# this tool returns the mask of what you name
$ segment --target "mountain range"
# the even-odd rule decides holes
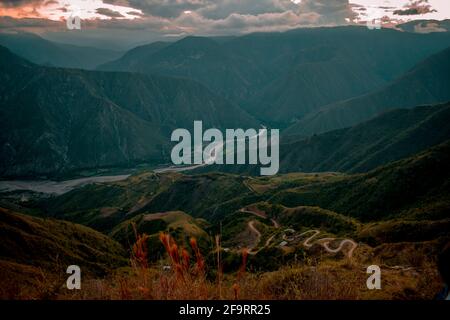
[[[118,72],[112,73],[45,67],[33,64],[15,55],[5,48],[0,47],[0,121],[2,129],[0,136],[1,155],[0,162],[0,176],[26,176],[63,174],[79,169],[118,166],[129,166],[144,162],[151,163],[161,163],[167,161],[167,149],[170,143],[170,132],[176,128],[190,128],[195,120],[203,120],[205,126],[222,128],[245,127],[259,127],[258,122],[239,107],[216,95],[202,85],[192,80]]]
[[[188,37],[173,43],[156,43],[139,47],[130,51],[118,60],[99,66],[100,70],[117,71],[129,71],[174,76],[194,79],[209,87],[213,91],[242,106],[254,116],[266,123],[284,127],[296,121],[326,105],[367,93],[377,89],[401,76],[422,60],[450,46],[450,33],[417,34],[386,29],[378,30],[369,30],[363,27],[337,27],[327,28],[299,29],[280,33],[256,33],[219,41],[213,38],[199,37]]]

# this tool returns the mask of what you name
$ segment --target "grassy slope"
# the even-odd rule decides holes
[[[135,231],[139,234],[145,234],[150,236],[148,244],[149,258],[153,259],[163,256],[164,249],[159,239],[159,232],[168,232],[180,244],[189,249],[189,242],[191,237],[196,238],[201,248],[208,248],[209,240],[208,233],[204,230],[209,224],[200,219],[195,219],[183,212],[179,211],[148,214],[141,214],[134,217],[121,223],[114,228],[110,234],[112,238],[123,244],[125,247],[129,247],[135,242]]]
[[[126,264],[125,252],[121,245],[108,237],[87,227],[63,221],[32,217],[14,212],[0,207],[0,228],[1,232],[0,259],[21,264],[39,267],[49,270],[62,271],[54,269],[63,268],[73,264],[79,265],[84,273],[102,273]]]
[[[363,221],[373,221],[401,215],[405,218],[418,219],[440,219],[448,217],[449,200],[450,150],[450,142],[447,142],[419,154],[373,170],[365,174],[353,175],[338,181],[288,189],[275,194],[270,200],[273,202],[282,204],[292,207],[302,205],[317,206],[361,219]]]
[[[48,214],[59,219],[64,219],[87,225],[99,230],[105,231],[109,231],[115,227],[120,222],[132,217],[134,212],[137,211],[147,203],[160,192],[168,188],[173,182],[182,176],[178,174],[170,174],[160,175],[149,172],[145,172],[140,174],[134,175],[124,181],[109,183],[92,184],[72,191],[61,196],[42,201],[39,206],[45,209]]]

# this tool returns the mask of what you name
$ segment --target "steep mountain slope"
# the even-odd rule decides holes
[[[162,162],[167,154],[167,147],[170,142],[170,132],[175,128],[191,127],[194,120],[203,120],[206,127],[230,128],[239,127],[258,127],[258,122],[236,106],[215,95],[198,83],[187,80],[122,73],[93,72],[77,70],[40,67],[20,59],[5,48],[0,48],[0,82],[1,122],[0,144],[2,151],[0,161],[0,176],[12,176],[46,174],[61,174],[82,168],[93,168],[113,166],[129,166],[141,162]]]
[[[93,69],[100,64],[120,57],[122,53],[118,51],[109,50],[90,47],[83,47],[58,43],[46,40],[36,34],[23,32],[11,33],[0,33],[0,45],[6,47],[16,54],[34,63],[42,65],[71,68]]]
[[[136,48],[136,52],[131,52],[120,59],[101,67],[110,70],[127,70],[191,78],[199,81],[213,90],[243,106],[256,117],[268,123],[285,126],[302,117],[307,113],[322,106],[369,92],[404,73],[420,61],[450,45],[450,35],[445,33],[421,35],[390,30],[373,31],[363,27],[338,27],[302,29],[278,33],[258,33],[217,41],[212,38],[188,37],[159,49],[157,44]]]
[[[151,55],[164,48],[171,44],[167,42],[155,42],[150,44],[136,47],[128,51],[122,56],[118,59],[114,60],[108,62],[97,66],[97,70],[108,71],[124,71],[135,70],[136,66],[143,60],[150,59]]]
[[[428,58],[419,64],[407,73],[387,86],[380,89],[369,94],[332,104],[308,115],[286,130],[285,135],[294,134],[307,136],[345,127],[351,126],[368,119],[384,111],[395,108],[411,108],[423,104],[432,104],[450,101],[450,48],[446,49]]]
[[[409,156],[450,139],[450,104],[420,107],[412,109],[399,109],[387,112],[353,127],[332,131],[294,142],[282,144],[281,149],[280,172],[286,172],[302,171],[307,172],[334,171],[345,172],[363,172],[371,170],[378,166]]]
[[[304,49],[299,52],[297,58],[292,62],[293,66],[286,76],[278,78],[253,98],[249,103],[249,110],[263,119],[269,119],[274,123],[285,123],[298,119],[324,105],[359,95],[385,83],[379,75],[374,74],[370,67],[365,63],[360,63],[356,57],[348,58],[353,56],[351,52],[338,48],[325,46],[320,48]]]
[[[250,59],[244,59],[235,55],[213,39],[201,37],[188,37],[174,43],[167,45],[152,44],[147,46],[134,49],[119,60],[100,67],[100,70],[123,70],[141,72],[149,74],[157,74],[189,78],[199,81],[213,90],[228,98],[232,98],[236,101],[246,98],[250,93],[254,80],[263,76],[259,70]]]

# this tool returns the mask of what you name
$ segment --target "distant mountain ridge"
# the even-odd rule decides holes
[[[286,135],[297,135],[308,136],[321,133],[332,130],[351,126],[369,119],[386,110],[397,108],[410,108],[421,105],[441,103],[450,101],[450,47],[426,59],[405,74],[389,84],[371,93],[329,105],[324,107],[317,111],[311,112],[302,119],[287,129],[284,133]]]
[[[425,58],[450,46],[450,35],[446,33],[436,33],[424,35],[388,30],[369,30],[364,27],[336,27],[334,28],[321,28],[301,29],[277,33],[258,33],[217,41],[213,38],[199,37],[188,37],[170,44],[157,43],[139,47],[130,51],[118,60],[99,66],[99,70],[123,70],[153,74],[160,74],[195,79],[219,94],[241,105],[256,117],[267,123],[283,127],[326,105],[373,91],[401,75]]]
[[[6,33],[0,32],[0,45],[6,47],[16,54],[34,63],[42,65],[71,68],[94,69],[98,65],[120,57],[123,53],[119,51],[72,45],[54,42],[45,39],[35,34],[26,32]]]

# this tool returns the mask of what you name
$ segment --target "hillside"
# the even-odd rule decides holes
[[[399,78],[388,85],[371,93],[354,98],[329,105],[309,114],[286,130],[285,134],[308,136],[354,125],[358,123],[369,119],[384,111],[396,108],[412,108],[418,105],[423,105],[441,103],[450,101],[450,48],[446,49],[426,59],[411,70]]]
[[[386,112],[372,119],[349,128],[335,130],[292,142],[287,142],[280,145],[281,151],[280,172],[294,172],[298,171],[309,172],[335,171],[342,172],[366,172],[384,164],[407,157],[450,139],[450,129],[448,125],[450,121],[450,104],[419,107],[412,109],[398,109]]]
[[[43,268],[48,271],[52,270],[60,272],[64,270],[55,270],[56,267],[65,268],[69,265],[75,264],[80,266],[84,272],[102,274],[118,267],[126,265],[125,251],[120,244],[102,234],[87,227],[68,222],[51,219],[44,219],[21,214],[0,207],[0,228],[1,232],[0,259],[4,262],[12,262],[24,265]],[[6,275],[6,270],[2,270],[1,275]]]
[[[244,182],[245,178],[232,175],[214,173],[190,176],[175,173],[163,174],[157,174],[146,172],[131,177],[124,181],[119,182],[88,185],[59,196],[41,200],[38,206],[45,214],[59,219],[63,219],[87,225],[100,231],[109,232],[118,224],[141,213],[153,213],[173,211],[182,211],[196,218],[204,218],[212,222],[216,213],[219,217],[227,211],[218,210],[220,206],[250,194],[250,191]]]
[[[154,213],[180,210],[194,217],[203,218],[215,224],[244,207],[255,202],[264,201],[292,208],[300,206],[318,207],[343,215],[356,218],[363,222],[399,218],[413,220],[437,220],[446,218],[449,206],[448,193],[449,170],[448,161],[450,143],[446,142],[409,157],[374,169],[366,173],[349,175],[325,173],[295,173],[263,178],[250,178],[228,174],[213,173],[192,175],[172,174],[152,175],[146,174],[138,175],[122,182],[87,186],[72,191],[64,195],[41,201],[38,207],[45,213],[58,218],[86,224],[101,230],[112,230],[115,225],[142,213]],[[83,202],[82,199],[91,199]]]
[[[135,242],[136,234],[145,234],[149,236],[148,245],[149,256],[151,260],[155,260],[163,255],[164,249],[160,242],[159,236],[160,232],[167,232],[181,245],[185,248],[190,248],[190,238],[195,238],[202,249],[208,250],[210,243],[209,234],[203,229],[209,224],[203,220],[197,220],[183,212],[177,211],[160,213],[142,214],[136,216],[119,224],[111,231],[110,236],[117,241],[121,243],[128,248]]]
[[[444,219],[448,217],[450,205],[448,197],[450,184],[450,168],[449,164],[450,150],[450,142],[448,141],[437,146],[418,154],[375,169],[365,174],[351,175],[335,181],[296,187],[292,185],[287,189],[274,194],[268,201],[281,204],[289,207],[302,206],[316,206],[360,219],[362,221],[377,221],[390,218],[397,218],[417,220]]]
[[[155,42],[150,44],[146,45],[139,46],[128,51],[122,56],[118,59],[97,66],[97,70],[108,71],[127,71],[135,69],[140,62],[145,59],[150,59],[151,55],[164,48],[171,44],[170,43],[164,42]]]
[[[171,174],[161,175],[150,172],[146,172],[134,175],[123,181],[111,183],[100,183],[88,185],[74,190],[60,196],[42,200],[39,207],[43,208],[47,215],[55,218],[68,220],[77,223],[83,224],[106,233],[108,233],[120,223],[136,215],[139,210],[146,205],[157,195],[161,192],[166,190],[182,175],[176,174]]]
[[[201,85],[193,81],[163,77],[121,73],[94,72],[70,69],[48,68],[27,63],[4,48],[0,48],[0,103],[0,124],[3,129],[0,134],[0,144],[3,148],[0,159],[0,176],[26,176],[66,174],[80,169],[135,165],[139,163],[161,163],[167,161],[171,130],[178,128],[190,128],[195,120],[203,120],[205,127],[229,128],[240,127],[258,127],[258,122],[241,109],[212,93]]]

